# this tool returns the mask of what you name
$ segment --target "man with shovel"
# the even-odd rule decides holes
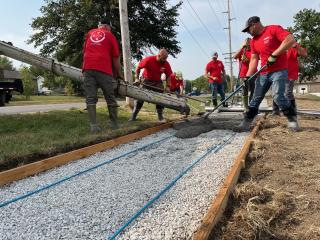
[[[225,95],[223,81],[224,80],[226,75],[223,63],[219,60],[218,59],[218,53],[214,52],[212,56],[212,61],[211,61],[206,65],[205,72],[205,77],[207,77],[209,82],[209,86],[211,91],[212,97],[213,106],[215,107],[218,105],[217,102],[217,93],[219,93],[222,102],[225,98]],[[227,106],[224,103],[223,106]]]
[[[295,110],[291,103],[285,96],[285,83],[288,78],[287,62],[286,51],[295,44],[295,40],[292,34],[278,25],[263,26],[259,17],[253,16],[248,19],[242,32],[248,32],[253,38],[251,42],[251,47],[252,53],[248,71],[246,75],[247,79],[255,73],[260,58],[261,60],[261,66],[263,66],[260,76],[257,80],[253,98],[250,102],[248,111],[245,115],[241,124],[234,129],[236,131],[249,131],[251,123],[258,113],[259,106],[270,87],[272,87],[272,97],[288,120],[288,128],[295,131],[299,130],[299,126]]]
[[[170,80],[170,76],[172,72],[171,66],[167,60],[168,56],[168,53],[166,49],[161,49],[157,55],[147,57],[140,61],[136,70],[136,77],[135,84],[142,84],[142,88],[145,88],[154,91],[158,92],[162,92],[167,91],[168,84],[167,84]],[[144,101],[139,100],[135,100],[134,107],[131,117],[128,121],[135,121],[138,114],[143,105]],[[159,122],[166,122],[163,116],[163,111],[164,107],[157,104],[156,107]],[[143,78],[143,82],[140,82],[140,70],[144,69],[142,76]]]

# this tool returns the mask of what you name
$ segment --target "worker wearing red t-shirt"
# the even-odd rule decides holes
[[[153,91],[160,92],[164,92],[169,84],[167,84],[170,80],[170,76],[172,72],[171,66],[167,60],[168,56],[168,53],[166,49],[161,49],[157,55],[147,57],[140,61],[136,70],[136,75],[135,73],[136,78],[135,83],[141,83],[142,87]],[[139,100],[135,100],[134,107],[131,118],[130,117],[129,121],[135,121],[138,114],[143,105],[144,101]],[[164,106],[157,104],[156,107],[158,118],[160,122],[166,122],[163,116],[163,112]],[[143,81],[140,81],[140,70],[144,69],[142,76]]]
[[[295,81],[298,80],[299,66],[299,61],[298,56],[305,57],[307,56],[307,50],[301,46],[297,43],[287,51],[288,69],[288,80],[286,81],[285,94],[285,95],[290,101],[296,112],[296,104],[293,92],[294,84]],[[273,103],[273,115],[280,115],[279,109],[278,105],[274,102]]]
[[[205,75],[208,79],[209,85],[211,91],[213,106],[216,107],[217,105],[217,93],[219,93],[222,102],[225,98],[224,88],[223,81],[226,75],[223,63],[219,60],[218,59],[218,54],[219,53],[215,52],[212,56],[212,61],[209,62],[206,66],[205,71]]]
[[[97,95],[97,87],[101,88],[108,106],[109,115],[111,122],[111,126],[114,130],[118,128],[117,117],[117,108],[119,107],[115,99],[112,80],[114,76],[121,77],[122,79],[121,67],[119,59],[119,50],[117,41],[114,35],[110,31],[111,29],[109,24],[107,18],[103,18],[100,22],[98,27],[89,31],[86,36],[83,51],[83,65],[82,67],[84,79],[84,88],[86,96],[86,101],[90,124],[91,132],[95,133],[100,131],[101,129],[98,124],[96,118],[96,104],[98,100]]]
[[[267,65],[267,68],[262,70],[259,77],[256,81],[256,85],[253,98],[250,102],[249,109],[242,122],[235,130],[242,131],[246,131],[250,130],[250,126],[254,118],[258,113],[259,106],[268,90],[272,85],[272,96],[274,100],[288,119],[288,128],[295,131],[299,129],[299,125],[294,108],[284,94],[285,92],[285,83],[288,78],[287,62],[286,51],[295,44],[294,36],[278,25],[263,26],[258,16],[248,18],[246,25],[242,32],[247,32],[254,37],[251,42],[251,58],[248,71],[246,75],[247,79],[255,73],[260,58],[261,60],[261,66]]]
[[[182,72],[178,71],[175,73],[171,74],[170,79],[170,92],[173,92],[178,94],[181,95],[183,94],[183,77]]]
[[[251,100],[253,96],[255,85],[255,79],[250,80],[249,82],[245,81],[246,75],[249,68],[249,64],[251,57],[251,50],[250,45],[251,39],[247,38],[240,49],[236,52],[233,58],[238,60],[239,62],[239,78],[242,84],[243,82],[244,86],[242,92],[242,99],[245,112],[249,111],[248,110],[248,104]],[[248,94],[250,90],[250,95],[248,98]]]

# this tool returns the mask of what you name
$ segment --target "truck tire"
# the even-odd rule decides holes
[[[5,92],[0,92],[0,107],[3,106],[5,106],[6,95]]]

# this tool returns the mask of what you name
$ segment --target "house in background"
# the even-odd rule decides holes
[[[48,88],[43,86],[44,82],[44,78],[42,76],[38,76],[36,80],[37,84],[37,89],[38,95],[48,95],[52,94],[52,90],[48,89]]]
[[[294,93],[300,94],[311,93],[309,94],[315,93],[320,94],[320,76],[318,76],[316,80],[311,82],[302,82],[300,83],[296,82],[294,86]]]

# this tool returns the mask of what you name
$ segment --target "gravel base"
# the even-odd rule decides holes
[[[173,137],[161,143],[122,158],[78,177],[73,178],[59,185],[4,207],[0,208],[0,239],[105,239],[133,215],[148,201],[168,184],[208,148],[217,143],[232,132],[223,130],[216,130],[191,139],[180,139]],[[123,239],[153,239],[179,239],[192,234],[209,205],[214,195],[225,176],[242,144],[246,134],[238,134],[233,142],[222,150],[218,154],[209,156],[188,174],[167,194],[157,202],[124,234]],[[14,183],[0,189],[0,202],[5,201],[88,168],[141,146],[174,134],[175,130],[170,129],[115,148],[46,172]],[[148,229],[148,225],[142,224],[144,219],[151,224],[157,224]],[[170,215],[163,216],[163,212]]]

